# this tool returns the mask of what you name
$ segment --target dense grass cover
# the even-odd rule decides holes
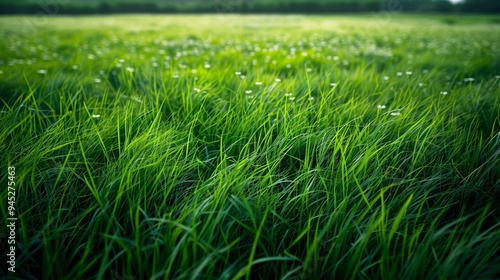
[[[24,21],[14,17],[0,18],[0,99],[0,157],[2,161],[1,182],[7,182],[7,166],[16,166],[18,226],[17,272],[8,274],[9,278],[38,279],[486,279],[500,276],[500,202],[500,27],[473,19],[464,25],[458,17],[451,26],[437,17],[383,17],[216,16],[188,17],[114,16],[110,17],[54,18],[31,33],[18,34]],[[3,221],[7,218],[5,186],[0,204]]]

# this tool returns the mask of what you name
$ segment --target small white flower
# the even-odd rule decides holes
[[[77,70],[78,69],[78,65],[74,65],[73,64],[72,69]]]
[[[198,72],[197,71],[196,69],[192,69],[191,72],[192,73],[194,74]]]
[[[440,94],[445,95],[449,94],[448,93],[447,91],[441,91]]]
[[[418,83],[418,86],[421,87],[425,85],[424,83]]]
[[[281,82],[281,79],[280,78],[276,78],[275,81],[277,82]]]
[[[309,97],[308,99],[309,101],[313,101],[314,99],[314,97]]]
[[[500,75],[498,75],[494,77],[497,79],[500,79]]]
[[[287,93],[286,92],[285,97],[289,97],[292,96],[292,93]]]
[[[412,72],[410,71],[406,71],[406,75],[412,75]]]
[[[378,105],[377,108],[380,109],[385,109],[386,107],[386,105]]]
[[[100,118],[100,115],[96,114],[92,114],[92,118]]]
[[[466,78],[465,77],[464,82],[471,82],[475,80],[474,78]]]
[[[206,64],[203,66],[207,69],[211,68],[211,65],[207,63],[208,64]]]
[[[337,83],[331,83],[330,86],[335,87],[337,86]]]
[[[245,93],[247,94],[251,94],[252,92],[252,90],[246,90]]]
[[[333,60],[338,61],[339,59],[339,57],[338,56],[335,56],[334,55]]]
[[[179,75],[177,74],[173,74],[173,76],[171,76],[175,79],[178,79],[179,77]]]
[[[42,74],[43,75],[47,73],[47,71],[45,70],[41,70],[43,69],[37,71],[38,74]]]
[[[241,79],[245,79],[246,76],[244,75],[240,75],[240,76]]]
[[[254,98],[255,97],[251,95],[249,96],[246,97],[250,99]]]
[[[392,117],[393,116],[398,116],[402,114],[399,112],[391,112]]]
[[[291,101],[295,100],[295,97],[289,97],[290,102]]]
[[[310,68],[306,68],[306,72],[312,72],[312,69]]]
[[[194,88],[194,91],[198,92],[202,91],[200,89],[196,88]]]
[[[134,68],[130,67],[127,67],[126,70],[127,71],[131,73],[133,73],[135,71]]]
[[[389,80],[389,77],[388,76],[384,76],[383,79],[387,81]]]
[[[291,68],[291,66],[292,65],[288,64],[287,63],[286,68]]]
[[[241,76],[241,72],[235,72],[235,74],[239,76],[240,74]]]
[[[122,67],[122,63],[117,63],[116,66],[117,68],[121,68]]]
[[[401,72],[397,72],[397,76],[402,76],[404,74]]]
[[[126,61],[123,59],[119,59],[120,64],[121,63],[124,63]]]
[[[88,59],[90,60],[94,60],[95,56],[92,54],[88,54]]]
[[[258,85],[262,85],[262,82],[257,82],[254,84]]]
[[[95,81],[95,83],[100,83],[101,81],[101,79],[97,78],[93,81]]]

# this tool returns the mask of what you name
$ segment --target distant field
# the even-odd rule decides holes
[[[0,17],[0,156],[2,160],[1,219],[16,217],[16,273],[5,271],[9,279],[440,279],[492,279],[500,276],[500,27],[498,17],[402,16],[377,15],[349,16],[120,16],[50,17],[45,22],[28,17]],[[8,203],[8,182],[15,182],[15,203]],[[7,166],[15,166],[15,175],[9,176]],[[9,245],[2,239],[3,256]]]

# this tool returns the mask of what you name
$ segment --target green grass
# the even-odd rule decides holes
[[[455,23],[451,25],[438,16],[377,18],[370,16],[344,17],[260,16],[118,16],[106,17],[53,18],[30,29],[23,18],[0,17],[0,123],[1,181],[7,186],[7,165],[16,167],[17,270],[7,277],[29,279],[477,279],[492,279],[500,276],[500,27],[479,17],[462,22],[460,17],[446,16]],[[7,188],[1,189],[1,219],[7,220]]]

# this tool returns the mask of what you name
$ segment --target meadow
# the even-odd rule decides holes
[[[7,182],[15,180],[16,272],[3,271],[8,279],[490,279],[500,277],[500,27],[498,17],[391,15],[327,16],[244,16],[238,15],[164,16],[163,15],[55,17],[35,23],[21,17],[0,17],[0,106],[1,218],[8,220]],[[15,179],[9,180],[7,167],[15,167]],[[2,238],[2,256],[9,249]]]

